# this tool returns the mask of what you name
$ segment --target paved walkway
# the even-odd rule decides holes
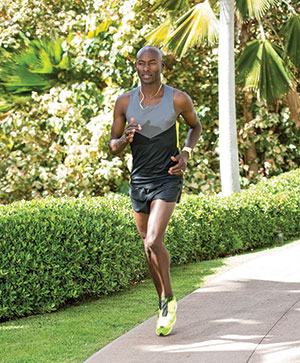
[[[195,362],[200,363],[300,363],[300,240],[291,244],[269,250],[248,255],[233,257],[229,260],[230,269],[219,273],[202,287],[178,302],[177,321],[171,334],[166,337],[156,337],[155,332],[155,325],[156,317],[151,318],[108,345],[88,359],[86,363],[189,363]]]

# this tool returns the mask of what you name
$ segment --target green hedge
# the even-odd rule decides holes
[[[192,260],[201,260],[214,258],[275,244],[280,240],[278,235],[280,231],[285,239],[300,236],[300,168],[295,171],[289,172],[262,182],[255,186],[230,197],[222,198],[216,196],[208,198],[204,195],[186,198],[177,208],[167,234],[167,245],[172,257],[172,263],[182,263]]]
[[[67,302],[86,295],[97,296],[117,291],[142,278],[147,271],[141,239],[137,233],[131,210],[129,199],[123,196],[112,195],[101,198],[50,198],[12,203],[0,207],[0,320],[56,310]],[[166,233],[166,244],[170,252],[172,264],[180,264],[197,260],[209,259],[278,243],[278,234],[280,230],[286,239],[300,235],[300,169],[260,183],[250,189],[230,197],[186,196],[177,207]]]

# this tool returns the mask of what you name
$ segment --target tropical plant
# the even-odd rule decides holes
[[[254,18],[258,25],[261,39],[250,41],[245,47],[238,61],[239,79],[243,80],[245,87],[254,89],[259,92],[260,98],[269,102],[281,97],[291,88],[293,79],[291,68],[300,68],[300,58],[298,50],[300,46],[300,17],[289,2],[286,17],[281,28],[283,42],[280,47],[273,41],[268,40],[262,23],[265,12],[270,9],[272,4],[282,2],[278,0],[261,0],[257,1],[251,0],[246,1],[236,0],[235,3],[238,19],[243,22]],[[224,27],[218,29],[218,21],[213,11],[216,7],[216,1],[212,1],[212,7],[208,0],[198,3],[191,8],[188,0],[177,2],[173,0],[163,0],[156,4],[154,9],[160,8],[167,12],[166,18],[162,24],[147,35],[146,39],[153,44],[157,44],[175,53],[178,57],[183,57],[188,49],[205,41],[214,42],[218,36],[223,34]],[[228,7],[229,1],[224,1],[223,6]],[[222,5],[220,1],[220,17],[221,18]],[[274,85],[278,78],[279,85]],[[276,37],[280,36],[274,30]],[[266,26],[272,26],[268,22]],[[178,15],[178,20],[174,17]]]
[[[238,60],[237,65],[239,72],[238,80],[241,80],[244,84],[245,89],[252,89],[258,92],[258,97],[268,102],[271,102],[281,97],[294,87],[293,86],[295,79],[292,74],[291,68],[296,68],[300,69],[299,56],[297,56],[296,48],[300,46],[300,19],[298,15],[293,15],[286,24],[286,35],[285,33],[286,43],[284,49],[275,43],[267,39],[261,23],[260,24],[260,39],[253,40],[247,43],[241,55]]]
[[[125,63],[121,53],[117,54],[116,49],[112,49],[116,39],[115,35],[123,22],[120,8],[124,1],[117,2],[86,0],[80,2],[44,0],[23,1],[19,0],[13,1],[7,0],[4,4],[0,4],[0,12],[4,19],[0,24],[0,112],[4,112],[29,100],[32,91],[41,93],[59,85],[87,81],[92,81],[98,86],[99,92],[113,83],[112,78],[128,80],[121,73]],[[115,64],[117,70],[110,65]]]
[[[245,88],[257,90],[259,97],[268,102],[281,97],[293,88],[293,77],[289,66],[292,62],[292,67],[299,67],[299,56],[297,52],[300,36],[299,17],[289,4],[291,18],[286,22],[285,33],[286,44],[284,49],[266,39],[261,18],[274,2],[273,0],[247,1],[236,0],[235,4],[239,18],[243,21],[248,17],[256,19],[259,25],[262,39],[255,40],[247,44],[238,64],[239,72],[239,80],[244,81]],[[237,149],[235,119],[234,88],[233,25],[234,17],[233,8],[234,4],[233,0],[228,1],[220,0],[219,42],[219,92],[220,155],[222,190],[225,195],[240,190],[237,181]],[[200,43],[205,39],[212,42],[217,34],[216,17],[213,12],[217,2],[212,2],[212,8],[208,0],[197,4],[190,8],[189,0],[178,2],[171,0],[163,0],[155,6],[164,10],[168,14],[164,22],[146,37],[149,42],[160,45],[172,51],[180,57],[184,56],[188,48]],[[175,16],[179,16],[178,21]]]
[[[2,68],[0,72],[7,72],[8,77],[3,77],[2,97],[6,103],[6,113],[4,106],[0,115],[0,203],[6,203],[21,199],[31,199],[49,195],[59,196],[64,195],[101,195],[112,190],[124,191],[124,185],[127,184],[129,171],[127,165],[129,155],[114,158],[109,154],[107,145],[112,117],[112,109],[118,94],[122,92],[118,83],[126,84],[132,82],[133,66],[129,67],[125,58],[115,47],[117,38],[116,33],[120,22],[119,18],[102,22],[91,14],[76,17],[76,23],[72,23],[76,31],[65,37],[61,35],[57,37],[60,41],[59,52],[54,53],[52,39],[47,39],[44,33],[41,39],[36,38],[19,47],[8,48],[2,52],[16,60],[14,68],[11,59],[7,59],[12,68]],[[22,83],[23,78],[15,71],[20,69],[26,73],[32,82],[25,87]],[[61,69],[59,59],[56,55],[69,58],[68,69]],[[8,84],[9,77],[21,82],[12,83]],[[37,76],[42,80],[41,84],[35,83]],[[2,43],[3,50],[9,42]],[[123,46],[124,53],[127,48]]]
[[[15,200],[39,198],[50,195],[57,197],[64,195],[80,196],[91,195],[98,196],[111,191],[127,193],[131,158],[129,147],[121,156],[113,157],[109,154],[107,143],[109,139],[114,104],[118,95],[136,86],[138,81],[133,66],[137,50],[144,44],[144,35],[159,25],[164,14],[159,12],[153,12],[151,2],[141,0],[136,2],[136,8],[144,10],[136,14],[128,9],[128,2],[121,7],[122,2],[96,1],[99,7],[80,7],[69,0],[43,0],[7,1],[6,11],[0,10],[3,17],[0,26],[0,46],[11,54],[19,54],[21,49],[27,48],[28,40],[43,39],[49,36],[49,28],[53,29],[59,38],[65,40],[62,45],[64,51],[70,58],[70,70],[57,70],[57,79],[50,80],[57,84],[50,89],[42,92],[32,92],[28,99],[20,94],[14,94],[14,108],[0,115],[0,203],[8,203]],[[185,175],[184,192],[196,194],[202,192],[208,194],[220,191],[218,109],[218,65],[215,44],[190,47],[181,59],[168,52],[164,52],[166,67],[163,74],[165,82],[190,94],[195,102],[195,109],[203,124],[204,130],[194,152],[194,158],[188,162],[188,170]],[[246,187],[263,179],[296,168],[300,161],[300,129],[296,130],[285,99],[268,105],[257,100],[255,92],[242,92],[241,84],[237,84],[237,121],[240,163],[241,186]],[[236,54],[253,36],[257,21],[253,18],[250,23],[237,23]],[[277,13],[266,13],[264,20],[267,25],[275,15],[274,28],[280,34],[282,15],[288,9],[281,7]],[[180,126],[180,142],[183,147],[187,129],[183,122]],[[254,162],[249,159],[254,144],[256,151]],[[254,163],[258,172],[251,178]],[[239,39],[246,35],[250,37],[243,42]],[[247,95],[249,107],[242,98]],[[246,107],[249,118],[244,117]],[[86,2],[92,5],[92,0]]]
[[[49,89],[59,83],[58,74],[70,68],[70,59],[68,55],[64,53],[62,45],[63,40],[57,37],[53,34],[52,38],[40,40],[27,41],[27,46],[19,52],[10,52],[0,47],[0,86],[3,90],[0,94],[0,112],[4,112],[13,107],[17,100],[21,100],[23,95],[26,99],[31,98],[32,91],[39,92]]]

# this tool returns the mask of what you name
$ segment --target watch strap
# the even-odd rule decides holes
[[[182,150],[182,152],[185,151],[188,153],[189,157],[190,160],[192,157],[192,155],[193,149],[190,147],[185,146]]]

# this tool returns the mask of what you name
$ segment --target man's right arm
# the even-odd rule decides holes
[[[114,112],[114,118],[112,127],[111,132],[111,137],[109,143],[109,147],[112,154],[117,154],[123,151],[127,145],[127,144],[132,142],[135,134],[136,130],[141,130],[141,124],[135,124],[133,117],[130,121],[130,124],[125,128],[126,122],[126,116],[125,116],[129,103],[129,93],[126,93],[118,98],[115,105]],[[126,130],[124,134],[124,129]]]
[[[114,117],[112,126],[111,131],[111,137],[109,141],[109,148],[111,153],[113,154],[117,154],[123,151],[126,146],[128,142],[126,138],[123,134],[125,126],[126,121],[124,113],[124,95],[118,98],[115,105],[114,112]]]

